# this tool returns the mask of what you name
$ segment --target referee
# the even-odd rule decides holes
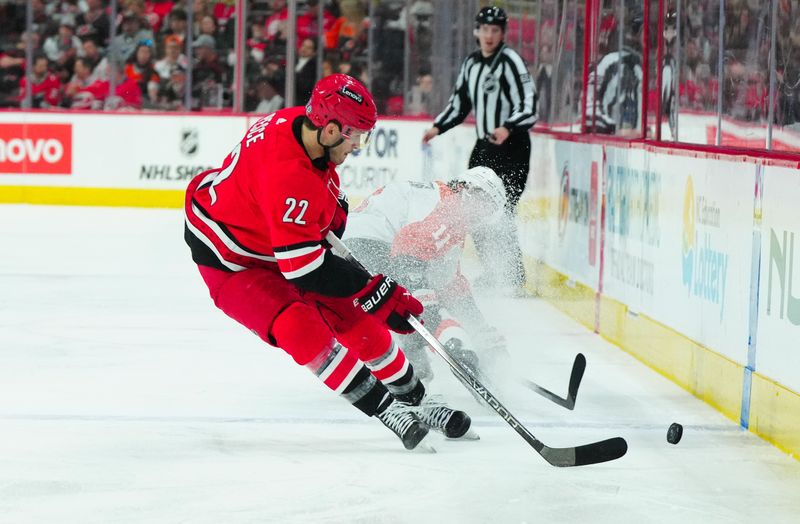
[[[586,92],[586,120],[589,130],[599,134],[612,134],[632,138],[638,136],[642,126],[641,100],[643,73],[641,49],[643,49],[643,31],[644,15],[640,6],[632,6],[625,12],[622,45],[620,49],[611,51],[604,55],[589,73]]]
[[[519,293],[524,288],[525,278],[521,252],[513,220],[515,210],[526,183],[530,167],[531,145],[529,131],[536,121],[537,97],[535,87],[523,59],[503,42],[508,17],[502,8],[491,6],[482,8],[477,15],[474,33],[481,48],[468,56],[463,62],[452,94],[446,107],[423,136],[423,143],[427,144],[430,140],[463,122],[473,109],[475,114],[477,139],[469,160],[469,167],[484,166],[492,168],[503,181],[508,197],[509,220],[502,230],[486,230],[474,235],[475,244],[487,273],[481,278],[482,284],[491,285],[499,283],[489,269],[503,275]],[[509,267],[496,264],[501,253],[508,259]]]

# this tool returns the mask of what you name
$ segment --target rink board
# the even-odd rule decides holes
[[[585,325],[690,392],[795,457],[800,457],[800,355],[790,342],[799,339],[800,303],[794,300],[794,244],[798,221],[792,211],[800,193],[800,173],[795,166],[760,158],[670,150],[642,144],[592,143],[584,137],[536,135],[531,170],[538,178],[524,198],[543,198],[548,201],[545,224],[532,224],[523,213],[522,235],[536,235],[547,240],[523,244],[536,292]],[[585,191],[586,184],[573,185],[572,180],[593,178],[596,167],[578,159],[602,159],[600,192]],[[588,268],[595,250],[599,251],[597,278]]]
[[[182,207],[183,192],[189,180],[199,172],[220,166],[234,145],[257,119],[251,115],[211,116],[196,115],[75,113],[65,112],[0,112],[0,203],[23,203],[165,207]],[[366,150],[353,153],[339,170],[341,181],[350,198],[358,202],[384,184],[396,180],[413,180],[422,181],[448,177],[456,173],[471,149],[474,131],[466,127],[458,128],[438,139],[435,147],[421,146],[421,139],[425,123],[408,119],[381,119]]]
[[[793,210],[800,199],[800,173],[797,166],[762,158],[676,150],[635,143],[605,142],[584,136],[534,134],[531,177],[520,207],[520,238],[534,289],[576,320],[785,451],[800,457],[800,353],[792,347],[800,332],[800,304],[795,284],[795,242],[800,226]],[[256,117],[245,115],[104,114],[57,112],[0,112],[0,202],[17,203],[181,208],[184,188],[195,173],[218,165]],[[349,158],[340,170],[343,187],[356,203],[385,183],[397,180],[423,181],[455,175],[465,165],[475,138],[473,129],[462,125],[423,147],[420,139],[429,121],[382,118],[368,149]]]

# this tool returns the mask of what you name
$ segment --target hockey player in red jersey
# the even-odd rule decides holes
[[[380,188],[364,201],[350,216],[344,240],[359,260],[374,272],[390,271],[404,282],[425,307],[424,319],[427,326],[455,358],[471,371],[477,373],[479,368],[475,341],[480,346],[481,356],[490,361],[505,353],[505,341],[498,331],[487,323],[472,295],[469,283],[459,269],[465,242],[465,237],[479,227],[496,222],[500,217],[506,204],[506,195],[502,182],[491,168],[478,166],[459,174],[448,182],[438,181],[430,183],[408,182],[394,182]],[[405,345],[407,353],[421,378],[427,382],[432,376],[424,340],[417,335]]]
[[[220,168],[197,175],[188,186],[185,205],[186,221],[185,237],[215,305],[265,341],[286,351],[299,365],[308,367],[322,382],[367,415],[376,417],[399,437],[407,449],[413,449],[432,428],[456,439],[469,430],[470,420],[466,414],[430,400],[409,361],[388,332],[412,333],[407,317],[421,314],[424,306],[403,287],[383,274],[372,277],[330,251],[324,239],[329,230],[341,237],[347,220],[347,202],[335,168],[353,151],[365,145],[377,120],[374,100],[366,88],[350,76],[335,74],[318,81],[306,106],[283,109],[259,119],[224,160]]]

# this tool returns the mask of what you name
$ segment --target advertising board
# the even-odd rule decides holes
[[[625,304],[635,313],[642,313],[698,343],[740,363],[747,362],[749,285],[751,277],[751,261],[755,164],[680,156],[627,148],[607,147],[606,177],[605,266],[603,277],[604,294]]]
[[[32,175],[39,174],[72,175],[72,125],[68,123],[37,123],[27,124],[15,122],[16,123],[0,123],[0,174],[9,174]]]
[[[800,177],[795,169],[767,166],[764,173],[764,181],[761,232],[761,254],[758,325],[756,363],[756,371],[778,382],[795,391],[800,393],[800,350],[797,343],[800,338],[800,223],[797,212],[797,203],[800,198]]]

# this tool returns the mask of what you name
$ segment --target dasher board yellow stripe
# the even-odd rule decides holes
[[[743,387],[744,366],[725,357],[645,315],[631,312],[625,304],[604,296],[597,302],[594,289],[580,283],[573,282],[555,269],[526,257],[530,290],[591,330],[596,327],[601,336],[652,369],[669,379],[707,403],[738,424],[739,420]],[[752,376],[752,382],[749,430],[800,461],[800,394],[755,372]]]
[[[93,206],[126,207],[171,208],[183,208],[185,191],[180,190],[136,189],[108,188],[22,186],[0,186],[0,203]]]

